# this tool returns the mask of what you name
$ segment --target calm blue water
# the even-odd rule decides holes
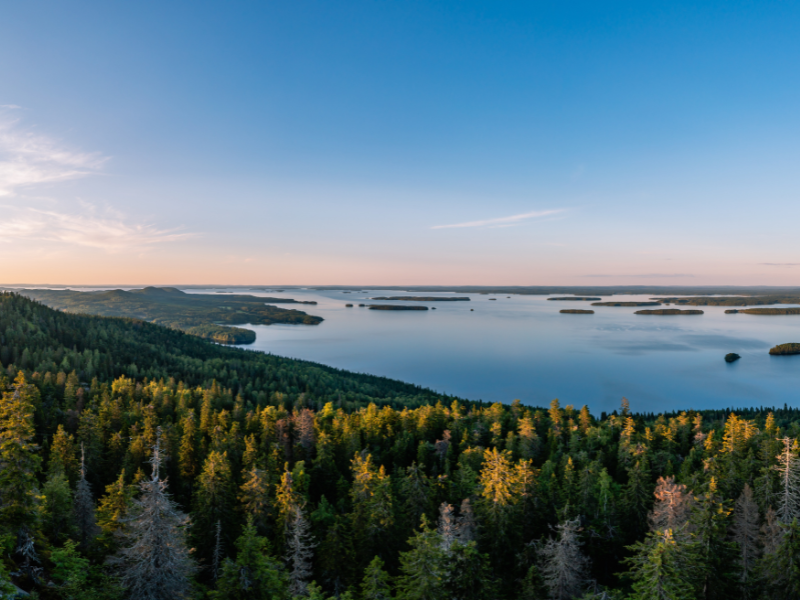
[[[634,308],[594,307],[595,315],[561,315],[561,308],[588,308],[588,302],[554,302],[538,296],[470,295],[471,302],[421,303],[438,309],[415,312],[372,311],[356,305],[374,295],[404,295],[395,291],[371,290],[367,293],[297,290],[275,293],[230,289],[237,293],[318,301],[319,305],[297,307],[326,320],[318,326],[285,325],[247,326],[257,332],[257,341],[246,348],[318,362],[349,370],[392,377],[465,398],[507,402],[518,399],[527,404],[545,405],[557,397],[563,404],[588,405],[595,414],[617,408],[623,395],[637,411],[800,404],[800,357],[769,357],[768,348],[780,343],[800,342],[800,316],[724,315],[724,308],[702,307],[704,316],[634,316]],[[728,365],[722,358],[729,352],[741,354],[742,360]],[[613,300],[647,300],[646,296],[613,296]],[[214,290],[186,290],[207,293]],[[345,308],[347,301],[356,307]]]

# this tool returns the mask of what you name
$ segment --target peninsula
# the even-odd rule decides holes
[[[671,297],[651,298],[655,300],[666,303],[700,306],[754,306],[780,304],[800,304],[800,295],[796,294],[759,294],[761,295],[739,296],[717,296],[709,297],[705,296],[691,297]]]
[[[735,314],[739,313],[757,315],[800,315],[800,308],[793,308],[762,308],[740,309],[733,309],[725,310],[725,314]]]
[[[282,298],[267,298],[248,295],[226,294],[190,294],[171,287],[148,287],[141,289],[130,290],[86,291],[35,289],[23,289],[18,293],[53,308],[67,312],[103,316],[132,318],[159,324],[219,343],[228,344],[246,344],[255,342],[256,335],[253,331],[233,326],[248,324],[268,325],[277,323],[315,325],[323,321],[321,317],[308,315],[304,312],[272,306],[266,303],[297,304],[310,304]]]

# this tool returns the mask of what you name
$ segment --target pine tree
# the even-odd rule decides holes
[[[296,505],[293,509],[287,523],[286,534],[286,561],[290,568],[289,579],[289,592],[292,597],[307,596],[308,581],[312,573],[313,548],[316,546],[311,537],[310,527],[300,506]]]
[[[759,529],[758,525],[759,517],[758,508],[753,498],[752,488],[746,484],[742,493],[735,503],[731,532],[733,541],[738,545],[742,590],[746,593],[749,577],[758,556],[758,547]]]
[[[34,408],[38,390],[26,382],[24,375],[21,371],[15,380],[13,393],[3,392],[0,408],[0,530],[14,535],[31,534],[35,531],[38,521],[38,509],[39,501],[36,476],[40,466],[40,460],[34,440]]]
[[[556,525],[556,537],[549,539],[541,549],[539,554],[541,563],[540,570],[544,584],[548,589],[553,600],[568,600],[580,593],[587,581],[587,572],[589,561],[581,552],[582,544],[579,537],[580,527],[580,519],[575,519]]]
[[[392,593],[391,578],[384,568],[384,563],[379,556],[375,556],[366,569],[364,575],[361,585],[361,596],[362,600],[392,600]]]
[[[140,482],[141,498],[134,500],[129,514],[123,521],[122,539],[123,546],[111,562],[119,566],[121,582],[132,600],[171,600],[188,597],[190,590],[190,580],[196,569],[185,541],[185,530],[189,519],[179,511],[167,492],[167,481],[160,479],[159,474],[162,459],[160,446],[161,430],[159,426],[151,460],[152,476]]]
[[[212,600],[282,600],[287,598],[288,581],[285,573],[277,560],[271,554],[268,539],[257,536],[257,530],[253,522],[249,520],[240,536],[235,543],[237,551],[236,560],[226,559],[223,563],[217,583],[217,589],[208,593]]]
[[[85,552],[99,532],[96,520],[94,499],[91,492],[91,488],[86,478],[85,455],[82,444],[81,451],[80,478],[77,484],[76,489],[73,508],[75,524],[78,532],[78,539],[80,549]]]

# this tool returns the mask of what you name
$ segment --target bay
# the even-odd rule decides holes
[[[518,399],[528,405],[546,406],[556,397],[563,404],[588,405],[594,414],[619,408],[621,397],[627,397],[635,411],[661,411],[709,408],[797,405],[800,398],[800,356],[771,357],[767,350],[778,343],[800,342],[800,316],[762,316],[724,313],[726,307],[700,307],[706,314],[698,316],[635,316],[636,307],[591,307],[589,302],[548,301],[544,296],[457,294],[471,297],[470,302],[393,302],[437,307],[427,311],[377,311],[358,307],[359,303],[392,303],[371,301],[369,297],[406,295],[372,288],[365,293],[293,289],[282,292],[216,288],[184,290],[197,293],[230,292],[318,301],[317,306],[299,306],[300,310],[326,319],[318,326],[289,325],[245,326],[258,334],[256,342],[243,348],[313,361],[339,368],[394,378],[464,398],[506,402]],[[562,308],[592,308],[595,315],[559,314]],[[602,300],[647,301],[649,296],[614,296]],[[731,365],[723,360],[729,351],[743,356]],[[448,296],[452,294],[429,294],[424,296]]]

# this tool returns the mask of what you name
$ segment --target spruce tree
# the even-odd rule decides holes
[[[384,561],[376,555],[366,568],[361,584],[361,596],[362,600],[392,600],[392,591],[391,578],[384,568]]]
[[[231,469],[226,453],[212,451],[206,460],[194,491],[192,519],[192,537],[199,560],[204,561],[208,565],[213,562],[214,550],[219,540],[221,556],[226,556],[229,540],[235,526],[235,491]],[[220,539],[217,541],[216,530],[218,521],[220,525]]]
[[[80,477],[77,484],[74,499],[74,504],[73,508],[75,525],[77,529],[79,545],[80,549],[85,552],[99,532],[95,515],[95,505],[90,485],[86,479],[85,454],[82,444],[81,451]]]
[[[448,596],[445,588],[446,566],[446,555],[442,548],[442,540],[436,531],[431,530],[428,526],[427,521],[423,518],[421,529],[407,542],[411,547],[410,551],[400,553],[400,574],[396,581],[397,600],[444,600]]]
[[[628,547],[634,554],[623,561],[631,566],[627,574],[633,581],[633,594],[629,596],[629,600],[692,600],[696,598],[692,581],[694,574],[691,568],[693,545],[687,541],[681,542],[683,549],[672,534],[670,529],[648,534],[646,540]]]
[[[781,524],[782,534],[779,542],[773,552],[765,553],[758,566],[760,576],[767,589],[767,597],[771,600],[797,600],[800,596],[800,523],[796,517],[788,525]]]
[[[42,489],[43,502],[42,527],[43,532],[52,545],[59,545],[69,538],[73,536],[74,525],[73,502],[73,496],[66,475],[60,470],[49,476]]]
[[[209,593],[212,600],[282,600],[287,598],[288,581],[286,574],[277,560],[271,554],[268,539],[258,536],[256,528],[251,518],[235,543],[237,551],[235,560],[227,559],[223,562],[216,584],[216,590]]]
[[[167,481],[160,479],[159,475],[162,459],[160,446],[161,430],[159,426],[151,460],[153,474],[140,482],[141,497],[135,500],[128,516],[123,520],[122,547],[111,562],[118,565],[122,584],[132,600],[173,600],[189,597],[191,576],[197,571],[185,541],[188,518],[178,510],[167,491]]]

